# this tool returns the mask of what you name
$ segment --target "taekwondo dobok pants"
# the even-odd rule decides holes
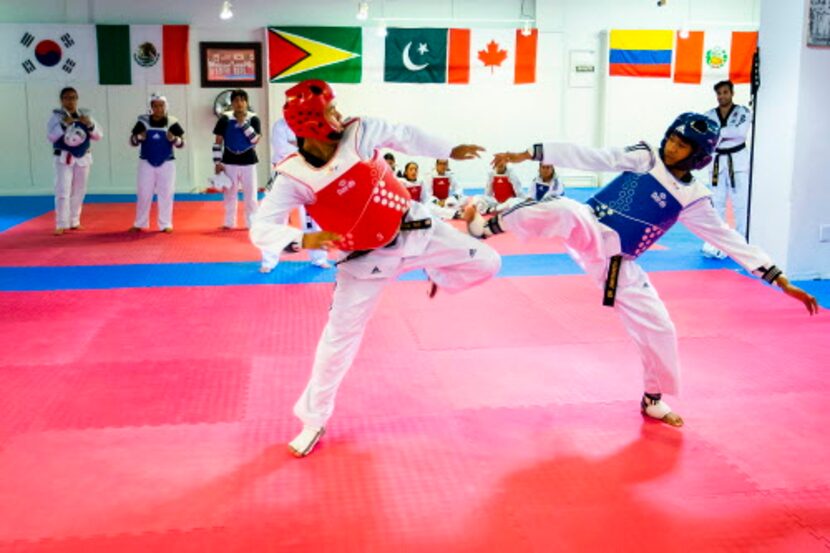
[[[225,217],[224,226],[231,228],[236,227],[237,220],[238,190],[242,190],[245,209],[246,228],[250,228],[255,213],[258,205],[257,197],[258,187],[256,164],[248,165],[237,165],[225,164],[225,173],[233,184],[223,191],[223,198]]]
[[[626,330],[638,347],[644,370],[644,392],[676,394],[679,390],[679,367],[676,332],[667,310],[643,269],[633,260],[623,259],[619,274],[614,309],[620,317]],[[550,200],[522,205],[500,215],[503,230],[513,232],[525,239],[535,237],[563,239],[571,256],[600,287],[604,288],[610,257],[619,251],[619,238],[615,231],[600,223],[589,206],[567,198],[555,198]]]
[[[76,158],[70,165],[61,161],[65,156],[55,156],[54,162],[55,172],[55,200],[56,228],[63,229],[80,226],[80,221],[83,203],[85,197],[91,163],[91,158],[86,156],[81,159],[81,166]]]
[[[157,196],[158,208],[158,228],[162,230],[173,227],[172,218],[175,188],[176,166],[173,160],[165,161],[162,165],[155,167],[146,160],[140,159],[137,174],[137,194],[135,228],[149,228],[150,211],[154,192]]]
[[[488,245],[458,231],[443,221],[432,218],[432,229],[402,231],[393,246],[377,249],[362,257],[343,262],[338,267],[334,294],[328,320],[318,344],[309,382],[294,407],[294,413],[306,426],[323,427],[332,415],[338,388],[358,352],[366,326],[381,297],[383,289],[399,275],[412,270],[424,269],[431,280],[447,293],[459,292],[488,280],[498,272],[501,264],[500,256]],[[425,206],[412,202],[406,220],[426,219],[430,216]]]

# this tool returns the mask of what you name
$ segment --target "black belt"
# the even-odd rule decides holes
[[[621,255],[615,255],[610,258],[608,271],[605,284],[603,298],[603,306],[614,307],[615,299],[617,289],[619,273],[621,267],[622,257]]]
[[[431,228],[432,224],[432,218],[407,221],[402,221],[399,230],[400,232],[388,243],[381,248],[388,248],[396,245],[401,232],[416,230],[422,230]],[[380,248],[375,248],[373,249],[351,251],[347,256],[335,263],[335,265],[363,257]]]
[[[732,156],[731,154],[736,153],[746,148],[746,142],[730,148],[720,148],[716,149],[716,155],[714,160],[712,178],[712,186],[715,187],[718,185],[719,175],[719,160],[721,155],[727,155],[728,169],[730,180],[730,185],[734,190],[735,186],[734,171]]]

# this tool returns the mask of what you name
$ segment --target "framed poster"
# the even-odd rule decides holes
[[[201,86],[205,88],[235,88],[262,87],[262,45],[258,42],[200,42]]]
[[[809,23],[809,27],[807,43],[808,46],[830,46],[830,0],[810,0]]]

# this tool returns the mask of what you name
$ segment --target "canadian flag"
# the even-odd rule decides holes
[[[730,79],[734,84],[750,83],[752,60],[757,44],[758,32],[702,31],[692,31],[687,36],[678,31],[676,38],[676,54],[674,68],[674,82],[680,83],[699,84],[704,80],[713,81]]]
[[[448,62],[448,83],[453,84],[482,84],[486,83],[525,84],[536,82],[536,67],[538,31],[533,29],[525,36],[521,30],[509,29],[490,30],[486,29],[449,29]]]

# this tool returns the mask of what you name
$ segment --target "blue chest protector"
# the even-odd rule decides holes
[[[541,201],[543,197],[547,194],[551,187],[537,182],[535,185],[534,193],[536,201]]]
[[[77,158],[83,157],[88,151],[90,147],[90,129],[84,124],[79,121],[74,121],[66,130],[63,136],[53,144],[55,149],[69,152],[71,155]],[[79,144],[73,145],[66,144],[66,135],[74,133],[78,138],[83,137],[83,139]]]
[[[629,258],[636,258],[645,251],[676,223],[683,208],[681,204],[665,187],[660,181],[651,174],[624,172],[586,201],[592,208],[599,221],[616,231],[620,238],[622,254]]]
[[[238,123],[233,117],[229,117],[228,124],[225,131],[224,140],[225,147],[236,154],[240,154],[254,147],[250,140],[245,135]]]
[[[144,160],[148,161],[152,166],[157,167],[161,166],[164,162],[174,159],[173,148],[173,144],[168,140],[166,135],[170,127],[175,121],[168,118],[166,127],[150,127],[149,116],[142,116],[138,118],[145,126],[146,139],[141,143],[139,157]]]

